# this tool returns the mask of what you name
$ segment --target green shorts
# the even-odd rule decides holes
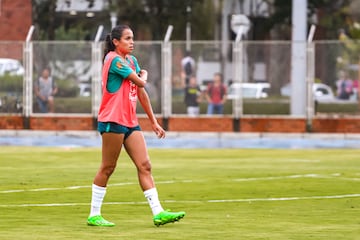
[[[139,125],[134,127],[128,127],[112,122],[98,122],[98,131],[102,134],[106,132],[109,132],[123,134],[125,135],[124,139],[126,139],[132,132],[137,131],[141,131],[141,129]]]

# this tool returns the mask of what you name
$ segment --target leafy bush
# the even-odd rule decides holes
[[[74,80],[58,80],[57,79],[56,84],[58,88],[58,93],[55,95],[58,97],[74,97],[78,96],[79,92],[79,88]]]
[[[23,76],[14,76],[6,74],[7,75],[0,76],[0,87],[1,91],[8,92],[22,92],[23,86]]]
[[[91,103],[91,98],[87,97],[65,98],[60,97],[58,98],[55,97],[55,112],[58,113],[86,113],[91,114],[92,110]]]
[[[259,99],[243,99],[243,114],[248,115],[287,115],[291,114],[290,109],[290,99],[284,99],[273,97],[275,98]],[[351,103],[321,103],[316,105],[316,114],[333,114],[337,113],[353,115],[359,113],[359,106],[357,102]],[[186,114],[186,107],[181,97],[175,98],[174,96],[172,104],[172,112],[175,114]],[[233,101],[227,100],[224,106],[224,114],[233,114]],[[208,104],[205,102],[200,102],[200,114],[206,114]]]

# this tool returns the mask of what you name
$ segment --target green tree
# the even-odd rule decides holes
[[[32,0],[32,13],[33,21],[36,30],[35,35],[38,39],[43,40],[47,39],[48,40],[54,40],[55,38],[55,28],[56,30],[55,22],[55,18],[56,0]]]
[[[213,5],[213,1],[203,0],[106,0],[109,7],[101,12],[96,13],[96,18],[87,18],[83,16],[71,17],[65,14],[55,12],[57,0],[32,0],[33,10],[33,20],[37,31],[35,32],[38,39],[43,40],[69,40],[90,39],[95,35],[97,27],[101,24],[105,26],[106,31],[110,31],[110,13],[115,12],[118,18],[118,23],[127,23],[132,27],[137,35],[137,39],[152,40],[162,40],[169,24],[174,26],[172,37],[173,40],[185,40],[186,35],[185,32],[187,22],[191,22],[192,32],[192,40],[209,40],[214,39],[214,33],[215,25],[218,21],[218,17]],[[350,5],[357,1],[345,0],[308,0],[308,14],[310,23],[313,16],[317,16],[317,39],[337,39],[339,29],[343,28],[350,33],[355,32],[354,36],[357,38],[356,30],[354,30],[352,20],[354,10],[358,16],[359,14]],[[291,39],[291,22],[292,0],[274,0],[272,3],[272,13],[268,19],[253,19],[253,24],[257,26],[256,33],[253,37],[257,40],[261,40],[265,39],[272,33],[277,33],[272,39],[282,39],[287,40]],[[90,8],[92,4],[94,4],[93,0],[87,0]],[[191,12],[187,12],[188,7],[191,7]]]
[[[349,24],[350,15],[349,10],[350,0],[340,0],[336,1],[330,0],[308,0],[308,26],[312,23],[314,17],[317,18],[317,31],[321,34],[317,34],[318,38],[323,39],[338,39],[339,29],[349,29],[350,25]],[[291,24],[292,2],[291,0],[275,0],[273,5],[274,9],[274,13],[269,18],[267,29],[277,29],[278,35],[282,37],[282,39],[291,39]]]
[[[185,31],[187,21],[191,22],[193,40],[204,40],[213,39],[214,35],[214,26],[216,18],[212,1],[200,0],[187,0],[183,1],[165,0],[107,0],[109,8],[97,13],[95,18],[87,18],[80,13],[78,16],[71,16],[67,13],[56,12],[56,8],[57,0],[32,0],[33,12],[33,21],[36,27],[35,38],[41,40],[89,40],[93,38],[99,25],[104,25],[106,31],[110,31],[110,13],[115,12],[118,18],[118,24],[129,24],[137,35],[137,39],[150,40],[163,40],[168,26],[173,24],[174,28],[172,38],[174,40],[185,40]],[[88,0],[90,8],[93,0]],[[191,12],[187,12],[188,7],[191,7]]]
[[[101,12],[97,12],[95,17],[89,18],[85,16],[86,12],[81,12],[76,16],[72,16],[66,12],[56,12],[57,0],[32,0],[32,10],[33,22],[36,30],[33,38],[40,40],[91,40],[95,36],[98,25],[109,25],[109,13],[108,8]],[[87,0],[90,9],[94,0]]]
[[[213,31],[215,22],[215,15],[213,5],[211,1],[201,0],[174,1],[172,0],[128,0],[116,1],[112,0],[109,8],[116,12],[120,23],[127,23],[133,28],[135,32],[143,31],[145,36],[153,40],[162,40],[164,37],[168,26],[173,24],[174,28],[172,35],[172,39],[179,40],[185,40],[185,35],[186,23],[190,21],[192,28],[192,39],[197,40],[212,39],[214,35]],[[191,12],[187,11],[188,7],[191,7]]]

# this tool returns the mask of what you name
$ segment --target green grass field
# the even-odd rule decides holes
[[[163,207],[177,211],[184,210],[188,214],[179,222],[159,227],[155,227],[152,223],[151,212],[137,182],[137,178],[135,168],[125,153],[121,154],[116,171],[110,181],[102,212],[104,217],[116,223],[117,227],[109,228],[90,227],[85,224],[88,215],[92,180],[100,162],[101,151],[97,148],[77,148],[7,147],[1,146],[0,151],[0,240],[63,239],[210,239],[274,239],[278,240],[301,239],[352,239],[360,239],[360,150],[347,149],[329,150],[209,149],[150,149],[154,175]]]

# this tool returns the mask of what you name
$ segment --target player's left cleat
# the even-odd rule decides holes
[[[185,216],[185,212],[181,211],[182,212],[171,212],[168,210],[164,211],[162,211],[162,212],[154,216],[153,219],[154,225],[158,227],[161,225],[168,224],[166,223],[174,222],[178,221]]]

